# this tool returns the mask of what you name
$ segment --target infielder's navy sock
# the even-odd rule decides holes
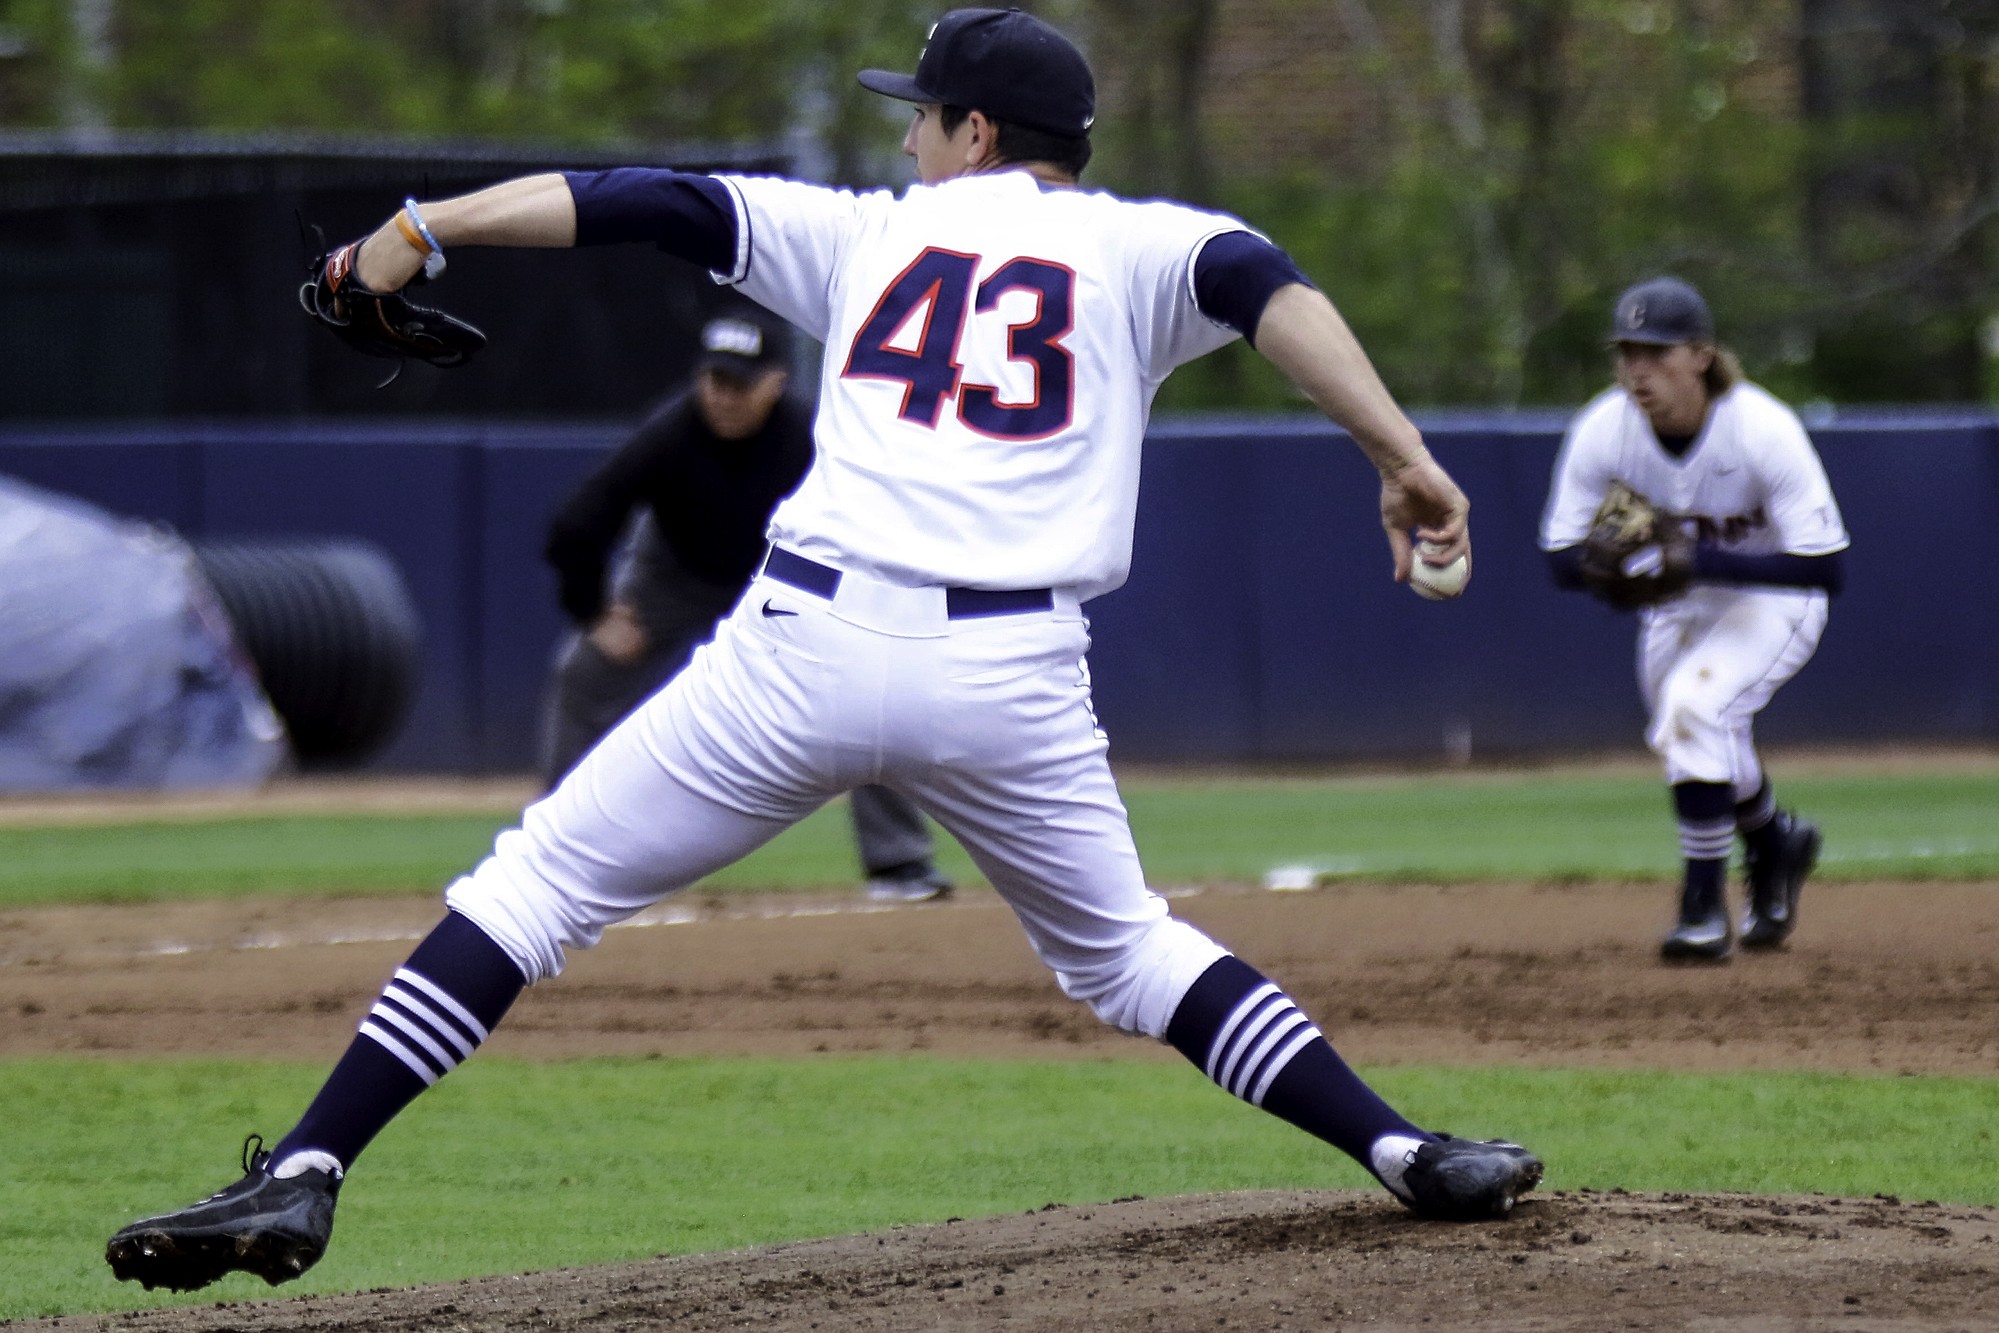
[[[1684,922],[1703,921],[1724,910],[1727,859],[1688,859],[1684,864],[1683,891],[1679,918]]]
[[[1747,838],[1753,838],[1758,833],[1769,829],[1777,811],[1773,787],[1766,776],[1754,795],[1746,800],[1736,803],[1734,810],[1737,830]]]
[[[1690,922],[1709,917],[1723,908],[1728,857],[1733,848],[1736,824],[1732,787],[1728,783],[1682,782],[1671,787],[1685,863],[1681,920]]]
[[[317,1151],[329,1154],[347,1169],[373,1137],[416,1096],[464,1060],[480,1045],[523,989],[526,981],[516,964],[484,931],[458,912],[449,912],[397,972],[360,1026],[359,1032],[297,1125],[273,1150],[270,1162],[277,1167],[296,1152]]]
[[[1351,1070],[1289,997],[1249,965],[1230,955],[1215,962],[1191,987],[1169,1022],[1165,1039],[1225,1090],[1326,1141],[1373,1170],[1370,1148],[1384,1134],[1404,1135],[1417,1140],[1434,1139],[1396,1113]]]
[[[1766,776],[1755,796],[1735,806],[1736,826],[1752,856],[1763,856],[1770,852],[1786,830],[1786,822],[1778,818],[1773,789]]]

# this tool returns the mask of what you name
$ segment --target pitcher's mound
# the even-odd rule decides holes
[[[113,1317],[117,1330],[345,1330],[705,1330],[1126,1329],[1388,1329],[1579,1330],[1648,1329],[1914,1331],[1989,1329],[1999,1286],[1999,1209],[1895,1200],[1555,1191],[1523,1202],[1508,1222],[1470,1225],[1419,1222],[1379,1194],[1265,1192],[1067,1207],[754,1250],[473,1280],[424,1288]]]

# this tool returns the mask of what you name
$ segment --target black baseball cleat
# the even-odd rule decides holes
[[[1407,1159],[1401,1182],[1408,1195],[1402,1201],[1419,1215],[1429,1219],[1467,1221],[1506,1218],[1519,1197],[1533,1190],[1543,1178],[1544,1164],[1520,1145],[1504,1140],[1473,1141],[1443,1135],[1439,1141],[1421,1144]]]
[[[1711,915],[1691,921],[1679,921],[1660,944],[1660,956],[1668,962],[1718,963],[1728,961],[1733,949],[1733,941],[1726,913],[1718,910]]]
[[[329,1241],[341,1172],[310,1169],[281,1180],[269,1174],[270,1153],[261,1151],[262,1140],[254,1135],[244,1144],[245,1177],[219,1193],[177,1211],[141,1219],[117,1232],[107,1243],[106,1259],[118,1279],[139,1281],[148,1291],[160,1286],[179,1291],[199,1290],[231,1271],[251,1272],[273,1286],[298,1277],[320,1259]]]
[[[1817,863],[1822,841],[1817,825],[1780,811],[1775,817],[1782,825],[1772,845],[1761,856],[1752,848],[1745,853],[1750,902],[1743,915],[1741,944],[1746,949],[1771,949],[1780,946],[1795,928],[1798,904],[1806,877]]]

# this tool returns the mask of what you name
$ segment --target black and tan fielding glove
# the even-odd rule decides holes
[[[1680,520],[1622,482],[1614,482],[1599,508],[1580,547],[1579,570],[1585,586],[1600,601],[1624,611],[1655,604],[1682,593],[1691,580],[1695,542]]]

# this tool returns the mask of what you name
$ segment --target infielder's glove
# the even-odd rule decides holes
[[[1620,481],[1614,483],[1596,512],[1580,550],[1579,570],[1586,588],[1600,600],[1616,609],[1625,610],[1652,605],[1680,594],[1691,579],[1695,541],[1679,519]]]
[[[485,346],[486,337],[478,328],[442,311],[414,304],[401,292],[379,293],[361,284],[353,268],[360,242],[353,242],[309,261],[309,277],[299,290],[299,301],[308,314],[355,350],[371,356],[397,359],[414,358],[442,368],[460,365]],[[420,273],[411,285],[424,279]]]

